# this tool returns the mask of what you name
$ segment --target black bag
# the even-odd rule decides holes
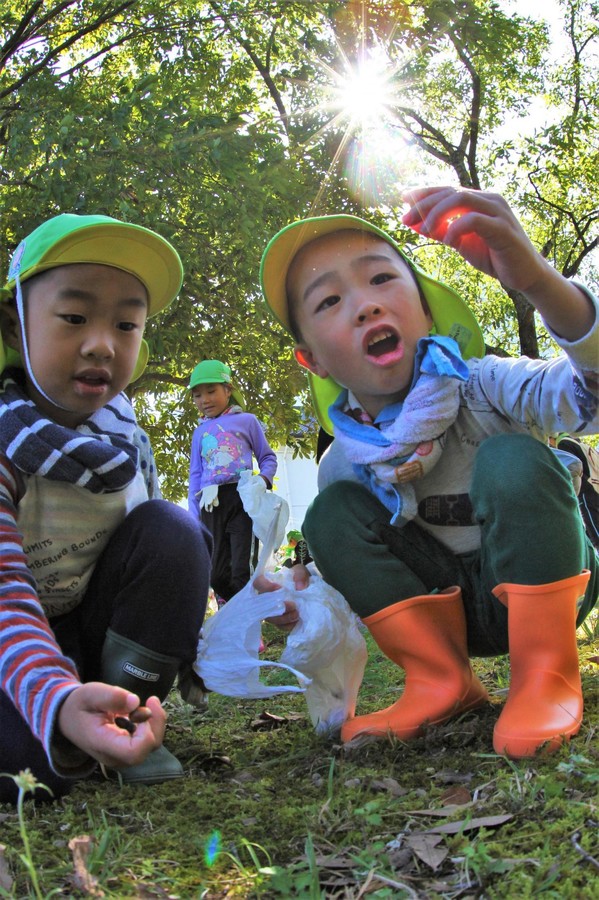
[[[582,476],[580,492],[578,496],[580,509],[586,532],[595,548],[599,551],[599,452],[588,444],[569,437],[561,439],[557,445],[558,449],[570,453],[578,458],[582,464]]]

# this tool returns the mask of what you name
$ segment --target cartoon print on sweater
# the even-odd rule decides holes
[[[203,435],[201,454],[208,468],[216,475],[230,474],[237,475],[244,469],[243,460],[243,449],[235,435],[218,426],[219,430],[216,435],[210,434]]]

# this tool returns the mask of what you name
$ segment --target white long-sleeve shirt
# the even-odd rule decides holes
[[[418,506],[415,522],[456,553],[465,553],[480,547],[480,528],[473,520],[469,494],[475,456],[482,441],[491,435],[511,432],[528,434],[545,443],[550,435],[565,432],[575,435],[599,433],[599,302],[589,294],[595,307],[595,322],[588,334],[574,343],[552,335],[564,353],[548,360],[489,356],[468,361],[469,377],[460,387],[460,405],[457,417],[445,435],[446,442],[440,460],[426,476],[413,482]],[[319,491],[336,480],[359,480],[339,441],[334,441],[321,460],[318,477]]]

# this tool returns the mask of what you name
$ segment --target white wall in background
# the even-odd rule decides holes
[[[278,466],[275,478],[275,489],[288,503],[290,510],[289,522],[286,530],[301,529],[306,509],[317,493],[317,464],[314,458],[293,457],[292,452],[287,446],[276,450]]]

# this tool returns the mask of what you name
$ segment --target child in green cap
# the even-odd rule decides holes
[[[256,560],[257,545],[253,533],[252,520],[245,510],[237,488],[241,473],[253,469],[253,458],[257,461],[259,472],[267,488],[271,489],[277,466],[276,455],[266,440],[262,426],[254,415],[245,411],[243,396],[233,385],[230,366],[218,360],[202,360],[194,369],[190,377],[189,388],[194,402],[202,418],[193,435],[190,460],[188,507],[207,527],[213,538],[211,584],[219,603],[228,601],[248,583]]]
[[[181,763],[162,745],[166,719],[161,704],[178,675],[182,693],[193,695],[192,669],[208,591],[210,540],[203,527],[184,510],[161,499],[151,449],[123,389],[143,371],[148,355],[143,336],[146,318],[161,311],[176,297],[182,283],[182,265],[174,248],[155,232],[103,216],[64,214],[45,221],[16,247],[1,297],[0,390],[0,770],[6,776],[27,768],[58,797],[77,779],[91,774],[97,762],[120,771],[125,783],[152,783],[183,776]],[[14,801],[17,793],[13,779],[1,777],[0,801]]]
[[[342,214],[302,220],[281,230],[266,247],[261,266],[262,291],[272,312],[296,339],[295,356],[308,371],[314,404],[321,425],[335,437],[319,466],[319,495],[308,510],[302,531],[322,576],[345,596],[383,652],[405,672],[405,690],[393,706],[347,720],[340,735],[345,742],[364,734],[410,740],[431,724],[438,724],[486,702],[488,694],[471,667],[470,657],[510,653],[512,675],[509,696],[494,729],[494,749],[515,758],[534,755],[542,746],[554,750],[580,729],[583,706],[575,630],[597,601],[597,558],[585,533],[569,472],[547,445],[549,436],[564,430],[577,435],[597,433],[599,372],[597,300],[588,291],[564,279],[534,248],[502,197],[479,191],[432,187],[407,192],[403,223],[425,237],[445,243],[476,268],[523,295],[540,314],[563,353],[552,360],[487,357],[479,326],[468,306],[454,291],[413,266],[388,234],[363,219]]]

